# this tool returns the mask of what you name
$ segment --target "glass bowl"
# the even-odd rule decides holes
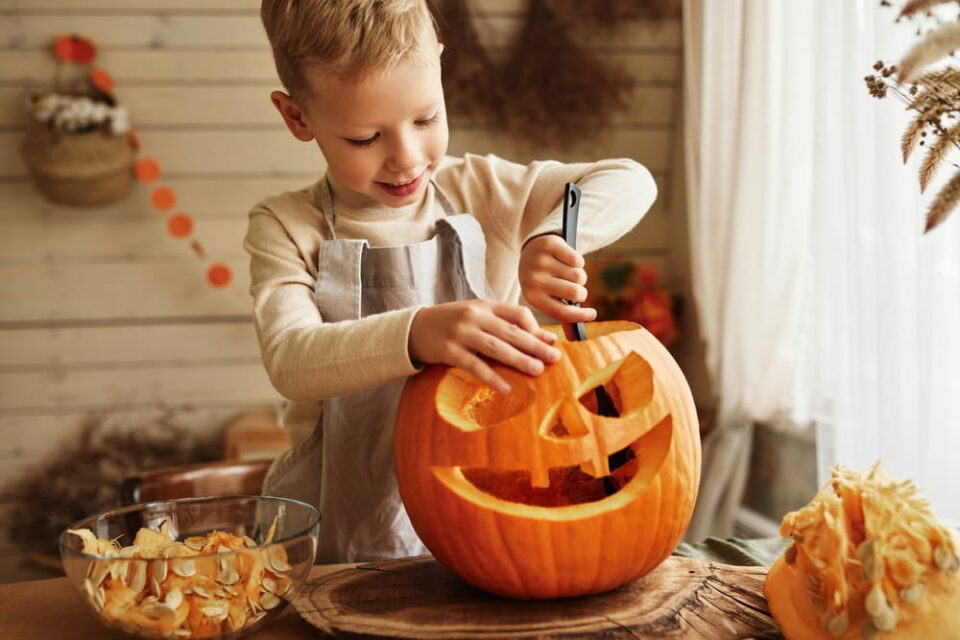
[[[77,521],[60,535],[60,550],[66,574],[81,598],[103,625],[135,638],[238,638],[253,632],[282,611],[300,589],[314,563],[320,517],[317,508],[296,500],[264,496],[218,496],[145,503],[112,510]]]

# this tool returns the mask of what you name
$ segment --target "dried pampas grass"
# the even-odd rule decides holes
[[[131,423],[116,415],[92,414],[82,424],[79,436],[64,443],[58,454],[2,490],[9,499],[10,509],[5,523],[10,540],[23,551],[55,556],[59,554],[58,543],[59,534],[70,524],[79,519],[120,505],[120,485],[125,478],[137,471],[165,466],[212,460],[220,456],[221,442],[202,442],[186,427],[177,423],[177,410],[167,409],[150,420]]]
[[[958,172],[941,188],[927,212],[925,231],[930,231],[942,223],[960,202],[960,166],[949,160],[949,155],[960,148],[960,70],[954,64],[954,52],[960,50],[960,18],[946,19],[930,12],[939,5],[957,4],[957,0],[908,0],[901,9],[899,16],[924,22],[918,28],[920,39],[897,65],[886,65],[882,61],[874,64],[874,72],[865,78],[870,94],[881,99],[891,92],[916,114],[901,136],[900,149],[905,163],[920,146],[927,148],[917,173],[921,191],[925,191],[940,167],[946,164],[953,166]],[[941,69],[929,70],[932,65],[942,65]],[[889,6],[889,1],[885,0],[881,4]],[[937,25],[929,28],[930,23]]]

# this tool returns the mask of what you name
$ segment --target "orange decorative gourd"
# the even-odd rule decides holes
[[[769,571],[764,588],[769,607],[786,640],[960,640],[960,581],[957,532],[939,524],[911,481],[895,482],[877,465],[867,475],[837,467],[832,471],[832,479],[806,507],[786,515],[781,524],[781,534],[793,541]]]
[[[395,464],[401,497],[417,534],[440,562],[469,583],[491,592],[516,598],[552,598],[607,591],[650,572],[672,552],[690,521],[698,489],[701,459],[698,421],[690,389],[679,367],[659,341],[639,325],[626,322],[587,323],[587,341],[567,342],[558,327],[546,327],[557,335],[562,358],[535,378],[496,364],[494,369],[509,381],[513,391],[502,395],[458,369],[436,364],[407,381],[394,429]],[[598,385],[603,385],[616,403],[620,417],[600,416],[589,406]],[[610,475],[607,456],[629,445],[635,456]],[[619,489],[607,496],[602,479],[609,474]]]

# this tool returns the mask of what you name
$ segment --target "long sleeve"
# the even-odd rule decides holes
[[[453,160],[438,172],[437,181],[462,210],[472,213],[481,221],[488,240],[488,279],[500,299],[516,299],[516,267],[521,246],[530,238],[546,233],[560,233],[562,226],[562,199],[565,182],[575,182],[582,191],[578,228],[578,251],[588,253],[614,242],[635,226],[652,205],[657,195],[657,188],[649,170],[631,159],[614,159],[588,163],[564,164],[553,161],[540,161],[525,165],[510,162],[492,155],[482,156],[467,154],[464,158]]]
[[[304,250],[292,240],[290,225],[305,224],[310,218],[288,220],[286,229],[270,209],[261,206],[252,210],[244,246],[251,256],[251,291],[254,301],[254,319],[265,367],[271,381],[280,394],[291,400],[316,401],[370,387],[418,371],[409,359],[406,336],[417,308],[410,308],[376,315],[354,321],[324,323],[314,299],[316,272]],[[318,236],[315,228],[311,234],[298,234],[301,238]]]

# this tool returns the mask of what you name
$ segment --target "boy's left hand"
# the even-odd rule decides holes
[[[587,278],[583,256],[565,243],[559,235],[545,234],[529,240],[521,252],[518,271],[520,284],[524,297],[528,304],[558,321],[566,323],[587,322],[596,319],[596,309],[572,306],[568,302],[583,302],[587,296],[586,282]]]

